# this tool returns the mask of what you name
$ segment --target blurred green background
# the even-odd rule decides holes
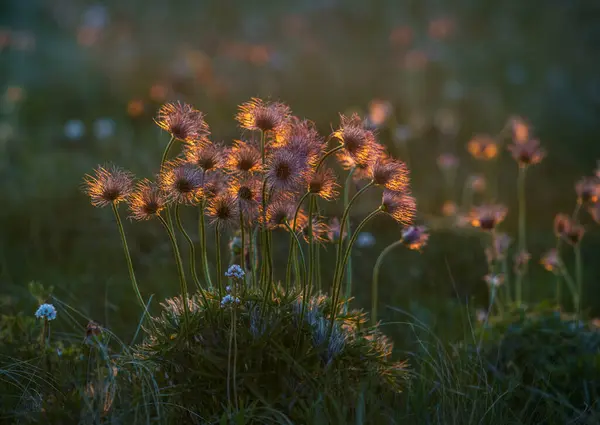
[[[338,113],[357,110],[365,114],[372,99],[388,100],[394,107],[392,126],[380,129],[380,138],[395,154],[404,155],[397,137],[407,139],[413,186],[422,219],[439,215],[448,194],[445,181],[435,162],[440,153],[455,153],[461,160],[453,196],[458,197],[465,178],[472,173],[487,173],[491,164],[473,161],[464,147],[475,133],[497,134],[513,114],[527,118],[549,155],[528,173],[528,220],[535,299],[553,295],[553,279],[538,264],[540,255],[554,244],[551,228],[555,212],[572,212],[575,200],[573,185],[580,176],[592,174],[600,154],[600,23],[600,5],[596,0],[500,1],[456,0],[399,0],[198,1],[162,1],[6,0],[0,3],[0,190],[3,206],[0,215],[0,286],[4,307],[34,309],[25,285],[32,279],[55,287],[55,295],[116,331],[132,332],[137,314],[118,235],[110,211],[94,209],[79,189],[83,175],[100,163],[112,161],[146,177],[155,173],[168,137],[151,122],[161,102],[185,100],[205,112],[215,140],[231,141],[240,134],[233,118],[237,105],[253,96],[282,100],[298,115],[315,121],[325,136],[338,124]],[[397,250],[386,261],[382,275],[381,297],[386,303],[409,311],[432,326],[449,323],[457,305],[485,305],[486,287],[481,277],[487,272],[480,236],[443,226],[435,230],[423,254]],[[154,294],[158,300],[178,291],[168,242],[157,223],[126,223],[138,277],[144,295]],[[354,258],[356,306],[369,306],[371,270],[380,251],[401,234],[392,221],[380,220],[369,226],[376,245],[356,249]],[[585,217],[588,234],[584,240],[586,307],[599,312],[597,251],[600,246],[599,230]],[[516,234],[516,165],[505,149],[495,166],[501,171],[498,199],[511,209],[503,230]],[[355,209],[354,222],[375,205],[375,196]],[[392,320],[400,319],[383,307],[382,314]],[[189,226],[195,222],[190,210]]]

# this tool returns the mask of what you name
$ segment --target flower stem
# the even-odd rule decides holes
[[[240,224],[241,242],[241,246],[240,265],[242,269],[242,270],[246,271],[245,264],[245,232],[244,228],[243,209],[241,205],[240,204],[238,208],[239,210]]]
[[[215,224],[215,240],[216,258],[217,280],[217,285],[220,299],[224,298],[223,297],[222,276],[221,263],[221,238],[219,224]]]
[[[527,167],[519,167],[518,182],[518,235],[519,239],[518,243],[519,253],[525,252],[527,248],[526,237],[526,196],[525,188]],[[519,307],[523,303],[523,279],[527,272],[527,264],[524,264],[523,269],[520,273],[517,274],[516,285],[516,302]]]
[[[340,150],[343,149],[343,145],[340,145],[326,152],[321,158],[317,164],[315,168],[315,171],[318,171],[321,166],[324,162],[326,158],[327,158],[331,155]]]
[[[348,262],[346,274],[346,278],[345,299],[347,300],[350,298],[352,290],[352,258],[350,255]],[[352,178],[356,169],[354,166],[349,172],[345,182],[344,193],[343,202],[344,200],[344,208],[348,207],[349,199],[350,187],[352,182]],[[346,218],[347,238],[350,239],[351,237],[351,227],[349,217]],[[344,309],[347,310],[347,303],[346,301]]]
[[[132,261],[124,229],[116,203],[112,203],[112,207],[120,234],[128,268],[130,278],[134,291],[138,300],[148,319],[151,319],[145,303],[140,293],[135,274],[133,267]]]
[[[379,255],[376,261],[373,271],[372,290],[371,323],[374,327],[377,322],[378,295],[378,289],[379,277],[381,266],[386,255],[398,246],[402,245],[403,241],[402,240],[398,240],[387,246]]]
[[[577,315],[581,320],[582,310],[583,288],[583,266],[581,252],[581,242],[575,246],[576,277],[577,289],[577,303],[576,307]]]
[[[206,296],[198,278],[196,268],[196,259],[195,248],[192,240],[188,234],[183,226],[182,221],[180,215],[180,205],[176,203],[175,210],[176,222],[178,226],[179,231],[183,234],[189,246],[190,252],[190,271],[193,279],[203,300],[205,307],[208,308],[208,302]]]
[[[175,235],[169,225],[161,215],[156,215],[165,228],[167,232],[172,245],[172,247],[177,267],[180,283],[180,289],[182,293],[182,301],[184,313],[184,327],[186,334],[188,330],[189,314],[188,295],[187,284],[184,271],[183,264],[177,243]]]
[[[313,281],[315,264],[314,251],[313,226],[312,218],[314,209],[314,197],[309,197],[308,222],[308,238],[309,260],[308,281],[307,285],[306,298],[310,297],[311,291],[312,293]]]
[[[201,256],[202,266],[206,282],[209,288],[212,288],[213,286],[210,274],[210,271],[208,263],[207,253],[206,230],[204,210],[205,210],[205,200],[203,199],[200,204],[199,219],[199,232],[200,242]]]

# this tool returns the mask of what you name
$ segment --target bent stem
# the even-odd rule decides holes
[[[519,252],[525,252],[527,248],[526,239],[526,200],[525,195],[526,167],[521,166],[519,167],[518,182],[518,231],[519,243],[518,241]],[[523,279],[527,272],[527,264],[525,264],[522,271],[517,275],[516,282],[516,301],[519,307],[522,303],[523,299],[522,294],[523,296]]]
[[[188,295],[187,284],[184,271],[183,264],[177,243],[175,236],[172,230],[169,225],[161,215],[156,215],[165,228],[167,232],[172,245],[172,247],[177,267],[180,283],[180,289],[182,293],[182,301],[184,313],[184,327],[186,334],[188,330],[189,314]]]
[[[341,290],[341,282],[343,278],[344,268],[346,265],[351,254],[352,248],[362,228],[373,218],[383,211],[381,205],[379,208],[372,212],[364,219],[361,222],[357,227],[356,231],[350,240],[348,245],[346,248],[343,258],[341,262],[340,273],[337,280],[334,280],[333,287],[333,291],[334,293],[332,303],[332,318],[329,326],[328,335],[328,341],[330,339],[336,317],[338,301]]]
[[[128,268],[130,278],[134,291],[139,302],[142,307],[147,318],[150,319],[150,316],[140,292],[139,289],[134,271],[131,257],[124,229],[116,203],[112,203],[112,209],[116,219],[117,224],[120,234]]]
[[[577,316],[581,319],[582,310],[583,288],[583,266],[581,252],[581,241],[575,247],[576,276],[577,290],[577,302],[576,306]]]
[[[398,240],[387,246],[380,254],[377,259],[373,270],[372,287],[371,323],[374,327],[377,322],[378,295],[378,289],[379,277],[381,266],[386,255],[398,246],[402,245],[403,241],[402,240]]]
[[[213,288],[208,262],[207,253],[206,232],[205,217],[204,213],[206,200],[202,199],[200,206],[199,217],[199,229],[200,245],[202,266],[206,282],[209,288]]]
[[[176,204],[175,210],[176,222],[179,230],[184,236],[189,246],[190,254],[190,270],[193,279],[203,300],[205,307],[208,307],[208,302],[201,284],[198,278],[196,270],[196,259],[195,248],[192,240],[188,234],[183,226],[180,215],[180,205]]]
[[[327,158],[336,152],[344,148],[343,144],[338,146],[326,152],[321,158],[317,164],[315,168],[315,171],[318,171],[321,166]]]
[[[220,299],[222,299],[224,295],[223,294],[222,280],[221,259],[221,241],[219,225],[217,223],[215,226],[215,240],[216,258],[217,280],[217,285]]]

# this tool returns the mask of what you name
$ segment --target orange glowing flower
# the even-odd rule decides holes
[[[255,177],[247,177],[245,178],[237,178],[230,180],[227,191],[238,203],[244,218],[248,221],[253,221],[258,217],[259,209],[262,197],[261,189],[262,187],[261,181]]]
[[[127,112],[129,116],[133,117],[137,117],[141,115],[144,111],[145,107],[143,101],[138,99],[134,99],[130,101],[129,102],[127,108]]]
[[[204,139],[209,133],[209,129],[207,124],[204,119],[204,114],[188,104],[178,102],[176,103],[169,103],[162,106],[159,110],[158,115],[155,121],[158,126],[169,133],[178,140],[190,143]]]
[[[584,177],[576,183],[575,187],[578,198],[578,202],[583,203],[595,203],[598,201],[600,192],[600,180],[595,176],[590,177]]]
[[[470,217],[472,226],[479,227],[484,230],[488,231],[492,230],[505,219],[507,212],[507,208],[501,205],[483,205],[481,206],[475,207],[471,210]]]
[[[365,128],[363,121],[356,113],[349,117],[342,115],[340,116],[341,124],[339,128],[332,133],[332,138],[339,140],[344,149],[344,151],[354,163],[359,163],[361,164],[370,163],[370,155],[375,151],[374,147],[377,143],[373,132]]]
[[[529,140],[513,144],[507,147],[514,158],[522,168],[539,163],[545,157],[545,151],[539,146],[539,140],[531,139]]]
[[[408,169],[404,163],[398,160],[388,158],[390,157],[381,159],[374,163],[371,169],[371,176],[372,180],[376,185],[381,186],[389,190],[397,192],[403,192],[407,190],[409,185],[409,174]]]
[[[420,251],[425,245],[429,239],[429,235],[425,226],[411,226],[402,231],[402,240],[405,245],[410,249]]]
[[[187,144],[183,151],[186,161],[196,165],[205,172],[215,171],[221,168],[225,161],[225,154],[223,146],[206,141],[202,141],[199,143],[195,142]]]
[[[135,189],[131,195],[129,201],[129,206],[131,213],[130,217],[136,220],[147,220],[159,214],[166,206],[167,200],[165,195],[156,184],[153,183],[146,179],[145,179],[137,183]]]
[[[404,225],[409,225],[411,224],[416,212],[416,200],[411,195],[405,194],[401,194],[388,190],[384,190],[381,207],[383,212],[387,213],[398,222]]]
[[[510,119],[510,123],[513,137],[513,141],[518,144],[528,142],[530,134],[530,129],[528,123],[522,118],[517,116]]]
[[[247,142],[236,140],[233,147],[229,151],[225,163],[225,167],[228,171],[233,173],[250,174],[257,173],[262,170],[261,158],[261,154],[254,144]]]
[[[556,249],[551,249],[541,258],[540,262],[544,268],[548,271],[556,273],[560,268],[560,258]]]
[[[276,102],[266,102],[257,98],[253,98],[239,107],[239,111],[235,118],[239,122],[240,127],[251,130],[259,130],[265,132],[271,131],[274,132],[279,132],[286,126],[291,114],[289,107],[282,103]]]
[[[228,228],[233,227],[239,224],[239,212],[238,205],[235,198],[229,194],[225,194],[212,198],[209,202],[206,211],[207,216],[212,219],[210,223],[221,228]]]
[[[322,168],[316,172],[313,171],[308,180],[308,191],[326,200],[333,200],[340,194],[337,190],[338,185],[336,181],[336,177],[332,170],[328,168]]]
[[[167,163],[159,175],[159,186],[166,195],[168,200],[176,203],[193,205],[198,203],[202,195],[203,173],[198,167],[191,163],[180,160],[175,160]]]
[[[498,146],[495,140],[491,136],[487,135],[477,135],[471,139],[468,143],[467,148],[468,152],[476,159],[481,160],[489,160],[493,159],[497,156],[498,152]]]
[[[92,206],[103,207],[125,201],[130,195],[133,189],[133,175],[129,172],[121,168],[114,166],[110,166],[107,168],[99,166],[95,171],[94,176],[88,174],[84,178],[84,191],[91,199]]]
[[[267,228],[271,229],[282,228],[286,228],[286,223],[292,228],[297,203],[294,199],[288,196],[282,195],[277,197],[268,205],[265,216]],[[300,210],[296,220],[296,227],[295,231],[301,230],[305,225],[307,221],[307,217],[302,210]]]

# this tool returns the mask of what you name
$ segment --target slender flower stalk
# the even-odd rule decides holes
[[[576,274],[577,292],[576,309],[577,315],[580,319],[582,316],[582,310],[583,288],[583,267],[581,251],[581,243],[579,243],[574,247],[575,254]]]
[[[527,168],[524,166],[519,166],[518,185],[518,229],[519,233],[518,238],[518,246],[519,252],[527,252],[526,233],[526,192],[525,188],[526,182],[526,174]],[[521,273],[518,273],[516,277],[516,300],[518,307],[523,303],[523,279],[527,271],[527,265],[525,265]]]
[[[315,252],[315,247],[313,235],[313,216],[314,204],[315,202],[314,197],[310,196],[308,202],[309,202],[308,217],[308,237],[309,259],[308,281],[307,285],[307,289],[305,292],[304,299],[308,299],[312,291],[314,274],[315,262],[314,254]]]
[[[184,327],[186,334],[188,331],[189,316],[188,293],[187,284],[183,267],[183,264],[175,235],[173,231],[165,219],[159,215],[158,218],[165,228],[167,232],[172,245],[172,247],[176,263],[180,282],[180,289],[182,293],[182,300],[184,316]]]
[[[340,145],[326,152],[325,153],[319,160],[316,165],[315,170],[316,171],[318,171],[326,159],[330,156],[343,149],[345,147],[342,145]]]
[[[208,302],[205,294],[201,284],[198,278],[196,268],[196,257],[194,244],[191,238],[186,231],[183,225],[180,215],[180,204],[176,204],[175,209],[175,213],[177,225],[179,230],[184,236],[189,246],[190,252],[190,271],[193,279],[203,300],[205,307],[208,307]]]
[[[349,201],[350,188],[352,183],[352,178],[357,167],[352,167],[349,172],[345,182],[343,200],[344,204],[344,208],[347,208]],[[352,259],[350,256],[348,263],[346,273],[346,280],[345,297],[346,301],[350,298],[352,289]],[[351,233],[351,227],[349,217],[347,217],[346,222],[346,237],[349,241],[352,236]],[[343,239],[343,233],[341,233],[340,239]],[[347,308],[347,301],[345,305],[345,311]]]
[[[213,286],[210,274],[209,263],[208,265],[207,248],[206,234],[205,211],[206,203],[205,199],[202,199],[199,210],[199,230],[200,246],[202,266],[204,274],[205,280],[209,288],[212,288]]]
[[[379,278],[381,266],[385,257],[389,253],[397,247],[403,244],[403,240],[397,240],[391,244],[386,247],[379,255],[376,261],[373,271],[373,275],[371,299],[371,323],[374,327],[377,323],[378,297],[378,290]]]
[[[150,316],[145,303],[140,293],[135,274],[129,248],[120,215],[118,211],[118,207],[116,203],[112,203],[112,209],[115,216],[121,239],[128,268],[129,274],[133,289],[140,304],[145,313],[147,318],[150,320]]]
[[[217,286],[219,293],[219,297],[222,298],[223,296],[223,290],[221,272],[222,272],[221,257],[221,240],[220,227],[217,223],[215,226],[215,242],[216,258],[217,280]]]

